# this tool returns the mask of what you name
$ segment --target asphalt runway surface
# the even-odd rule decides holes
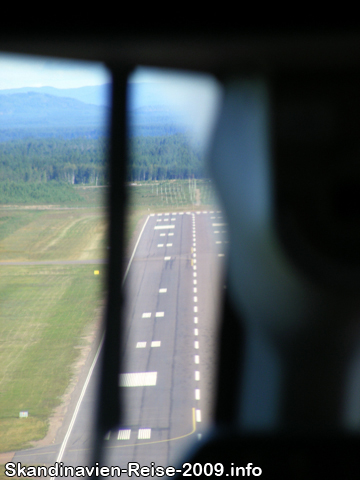
[[[119,386],[125,401],[125,413],[122,426],[107,434],[104,440],[106,465],[126,468],[128,462],[138,462],[140,466],[179,466],[186,452],[200,442],[210,425],[214,398],[213,392],[216,361],[217,314],[222,286],[222,269],[226,257],[227,225],[220,211],[166,213],[149,215],[141,232],[124,286],[126,293],[126,321],[122,354],[123,371],[119,371]],[[61,441],[50,446],[16,453],[12,461],[30,465],[52,465],[58,460],[66,465],[79,466],[88,465],[91,445],[91,430],[96,397],[97,358],[100,348],[95,348],[87,366],[87,373],[59,433]]]

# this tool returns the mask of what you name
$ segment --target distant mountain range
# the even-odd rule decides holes
[[[61,89],[57,88],[44,86],[45,87],[26,87],[14,89],[8,89],[0,90],[0,95],[24,94],[25,93],[31,92],[50,95],[58,97],[64,97],[71,98],[88,104],[111,107],[111,83],[93,86],[87,86],[76,88]]]
[[[51,87],[26,87],[18,89],[0,90],[0,141],[29,136],[41,137],[54,136],[63,136],[68,137],[81,136],[96,137],[106,133],[111,115],[111,84],[68,89],[59,89]],[[158,84],[132,84],[129,89],[129,132],[131,136],[146,135],[163,135],[176,133],[184,131],[182,119],[167,107],[158,103],[161,101],[160,88]]]

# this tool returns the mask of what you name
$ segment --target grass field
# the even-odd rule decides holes
[[[81,336],[86,323],[93,321],[102,296],[101,275],[94,275],[94,267],[90,265],[46,265],[44,266],[15,266],[1,267],[0,286],[0,301],[1,305],[0,328],[1,347],[0,352],[0,452],[25,447],[31,440],[40,439],[46,434],[48,418],[64,392],[71,378],[71,366],[78,354],[77,346],[81,343]],[[19,418],[19,411],[29,411],[29,418]]]
[[[97,319],[100,307],[104,301],[104,280],[106,276],[105,265],[22,265],[1,265],[0,280],[0,452],[4,452],[29,447],[33,441],[44,437],[48,428],[50,415],[59,403],[74,374],[72,368],[79,354],[79,347],[85,344],[84,333]],[[107,219],[105,204],[107,188],[76,187],[79,194],[85,197],[87,207],[75,205],[45,206],[0,206],[0,262],[9,262],[104,259],[106,255],[106,241]],[[150,212],[200,209],[217,204],[210,181],[187,181],[149,182],[127,187],[129,212],[126,228],[127,242],[131,239],[141,219]],[[29,411],[29,418],[19,418],[19,411]],[[100,270],[100,275],[94,275],[94,269]]]

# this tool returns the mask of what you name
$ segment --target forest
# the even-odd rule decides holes
[[[108,185],[107,158],[109,144],[107,137],[102,136],[98,138],[31,138],[15,139],[0,143],[0,183],[43,183],[51,181],[64,182],[69,184],[102,185]],[[127,177],[128,182],[148,180],[156,180],[198,178],[203,176],[203,163],[200,149],[190,143],[185,134],[178,133],[173,135],[157,136],[141,136],[129,138],[129,165]]]

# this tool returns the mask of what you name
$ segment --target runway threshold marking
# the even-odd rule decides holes
[[[143,429],[139,429],[138,434],[138,439],[150,439],[151,437],[151,428],[141,428]]]
[[[119,375],[119,386],[124,387],[134,387],[151,386],[155,386],[157,382],[157,372],[141,372],[137,373],[125,373]]]
[[[123,430],[119,430],[117,438],[117,440],[129,440],[130,438],[131,433],[131,429],[125,429]]]
[[[125,448],[129,447],[140,446],[152,444],[164,443],[179,440],[187,437],[194,434],[196,431],[197,416],[195,408],[192,408],[192,428],[191,432],[185,434],[180,436],[174,437],[173,438],[154,441],[148,442],[143,442],[134,444],[118,445],[110,445],[104,448],[109,449]],[[71,452],[78,451],[86,450],[88,449],[70,449]],[[200,415],[200,422],[201,420],[201,413]]]

